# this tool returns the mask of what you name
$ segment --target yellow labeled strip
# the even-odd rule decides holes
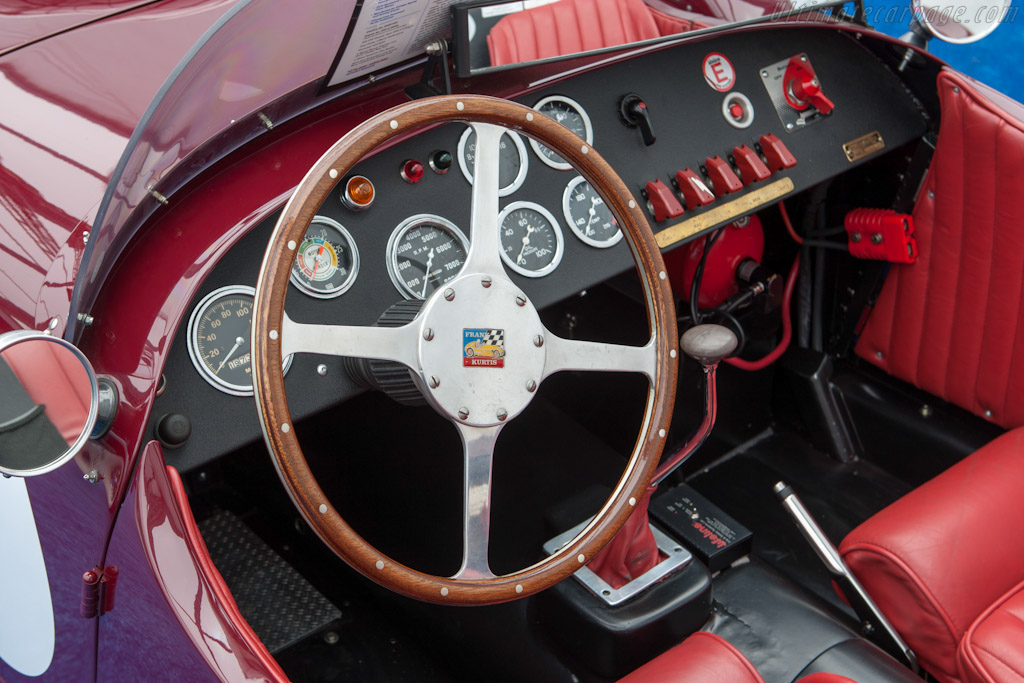
[[[668,227],[654,235],[660,248],[664,248],[719,224],[730,220],[779,199],[794,189],[794,184],[790,178],[784,177],[736,199],[716,207],[711,210]]]

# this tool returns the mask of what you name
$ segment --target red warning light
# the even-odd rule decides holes
[[[408,183],[413,184],[418,183],[422,178],[424,174],[424,166],[420,161],[409,159],[403,162],[401,173],[402,179]]]

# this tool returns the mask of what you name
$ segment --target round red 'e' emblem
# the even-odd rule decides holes
[[[731,89],[735,83],[735,71],[732,64],[724,55],[717,53],[710,53],[703,59],[703,70],[704,78],[711,87],[721,92],[725,92]]]

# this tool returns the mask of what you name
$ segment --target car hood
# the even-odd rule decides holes
[[[4,54],[62,33],[152,3],[144,0],[49,0],[45,1],[25,1],[5,6],[0,5],[0,55]]]

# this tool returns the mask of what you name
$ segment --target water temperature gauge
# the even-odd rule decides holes
[[[563,236],[558,223],[551,213],[539,205],[532,202],[517,201],[507,206],[501,213],[499,217],[501,248],[500,254],[503,261],[514,271],[527,277],[541,277],[553,271],[560,263],[563,252]]]

